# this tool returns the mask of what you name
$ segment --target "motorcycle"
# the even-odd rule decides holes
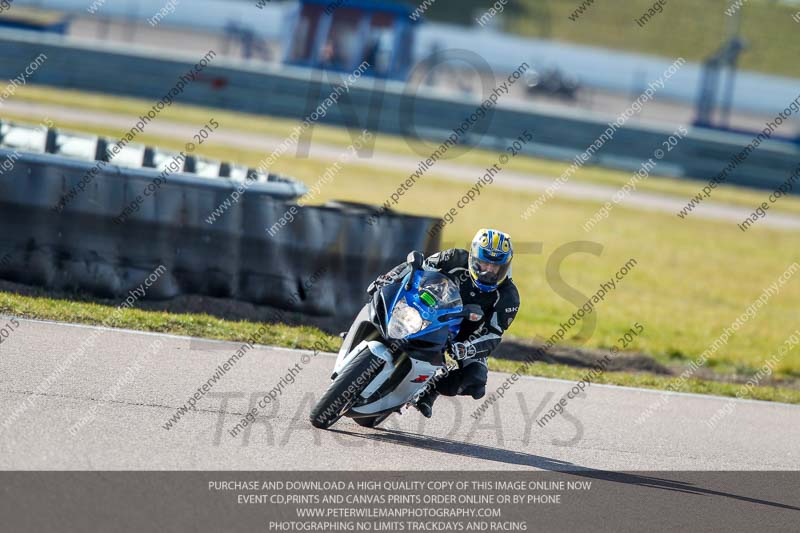
[[[311,425],[326,430],[344,416],[365,427],[375,427],[395,412],[414,404],[439,376],[447,371],[444,350],[451,338],[457,334],[463,320],[478,321],[483,318],[480,305],[463,305],[457,284],[439,272],[422,270],[422,255],[414,251],[408,256],[412,270],[401,279],[393,281],[381,287],[370,286],[371,299],[360,311],[346,335],[339,351],[331,378],[332,382],[310,413]]]

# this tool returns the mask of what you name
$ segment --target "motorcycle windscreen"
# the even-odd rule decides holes
[[[386,322],[386,332],[389,338],[398,340],[405,339],[417,339],[432,333],[438,333],[437,342],[441,336],[440,330],[444,331],[444,339],[449,327],[459,322],[453,320],[441,321],[441,316],[459,311],[463,306],[458,287],[452,280],[440,273],[431,271],[415,272],[412,286],[408,291],[404,288],[410,274],[406,276],[392,303]]]

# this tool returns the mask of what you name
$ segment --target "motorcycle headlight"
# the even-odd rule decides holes
[[[420,331],[429,325],[431,321],[423,320],[418,310],[408,305],[403,297],[396,304],[391,316],[388,326],[388,336],[395,339],[401,339]]]

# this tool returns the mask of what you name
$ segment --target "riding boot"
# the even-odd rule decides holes
[[[416,404],[416,408],[420,411],[423,416],[427,418],[432,418],[432,410],[433,404],[440,394],[434,390],[425,393],[420,397]]]

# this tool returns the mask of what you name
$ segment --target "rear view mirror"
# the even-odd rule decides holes
[[[424,257],[422,253],[417,251],[413,251],[408,254],[407,259],[408,264],[416,271],[422,269],[423,264],[424,260]]]

